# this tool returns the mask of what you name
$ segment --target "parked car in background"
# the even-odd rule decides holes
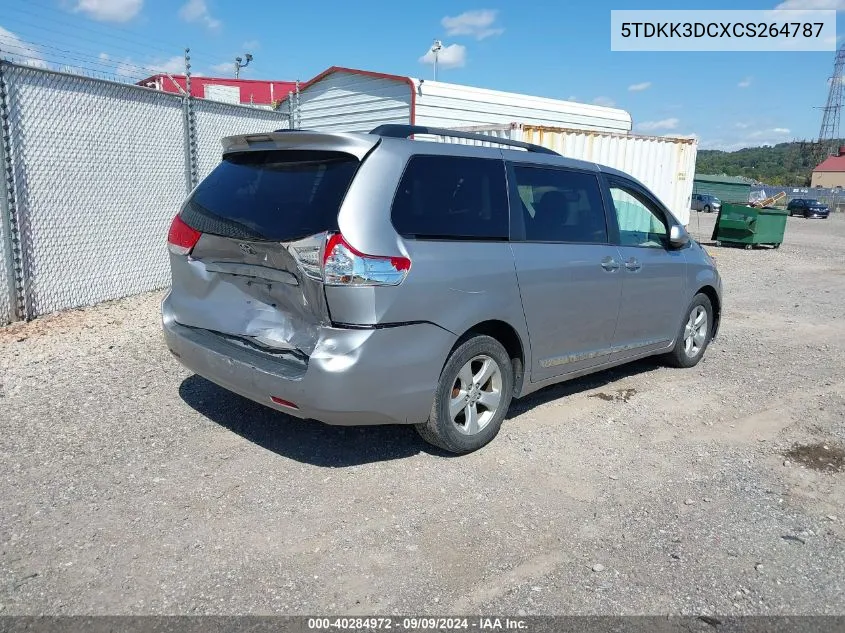
[[[621,171],[563,157],[543,147],[498,138],[494,142],[522,150],[409,140],[407,136],[432,134],[490,142],[491,137],[408,125],[385,125],[367,134],[291,131],[227,137],[222,162],[193,191],[173,221],[168,238],[173,286],[162,304],[163,329],[169,349],[183,365],[224,388],[291,415],[339,425],[413,424],[425,440],[450,452],[465,453],[480,448],[496,436],[512,400],[558,382],[657,354],[676,367],[696,366],[719,327],[722,284],[713,260],[648,189]]]
[[[803,199],[797,198],[790,201],[787,206],[787,210],[790,216],[795,215],[802,215],[806,218],[820,218],[827,219],[829,215],[829,207],[815,199]]]
[[[703,211],[708,213],[713,212],[719,212],[722,204],[719,198],[708,194],[697,194],[693,193],[691,201],[691,209],[697,211]]]

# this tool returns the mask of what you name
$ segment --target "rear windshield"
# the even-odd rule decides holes
[[[338,210],[358,166],[357,158],[344,153],[281,150],[277,151],[244,153],[227,156],[197,188],[182,210],[182,219],[198,231],[240,239],[287,241],[338,228]]]

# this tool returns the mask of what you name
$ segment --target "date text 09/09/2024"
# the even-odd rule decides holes
[[[342,617],[338,618],[308,618],[306,627],[311,630],[389,630],[394,629],[406,631],[469,630],[526,630],[528,625],[525,620],[508,618],[486,617],[467,618],[463,617],[448,618],[438,617],[403,617],[399,618],[383,617]]]

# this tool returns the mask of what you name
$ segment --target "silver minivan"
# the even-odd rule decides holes
[[[720,199],[710,194],[705,194],[693,193],[691,197],[691,209],[697,211],[703,211],[707,213],[714,212],[718,213],[720,211],[722,204]]]
[[[168,239],[173,284],[162,304],[163,331],[170,350],[187,368],[231,391],[291,415],[339,425],[413,424],[426,440],[450,452],[465,453],[482,447],[497,435],[511,401],[549,385],[648,356],[661,355],[673,366],[690,367],[698,363],[718,329],[721,310],[721,282],[713,260],[648,189],[620,171],[563,157],[543,147],[495,138],[499,147],[422,141],[434,134],[491,142],[490,136],[405,125],[385,125],[368,134],[289,131],[224,138],[223,161],[191,193],[171,225]]]

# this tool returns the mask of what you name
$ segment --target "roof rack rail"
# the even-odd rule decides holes
[[[557,152],[542,146],[526,142],[500,138],[477,133],[415,125],[397,124],[384,124],[373,129],[369,134],[393,138],[407,138],[412,135],[435,135],[476,140],[496,144],[521,148],[531,152],[555,155],[561,155]]]

